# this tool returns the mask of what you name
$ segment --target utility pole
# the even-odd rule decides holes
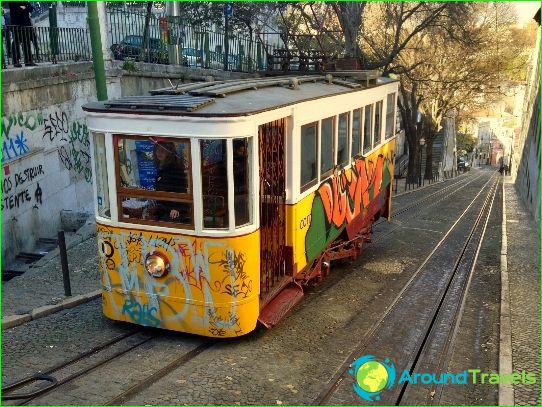
[[[88,22],[90,34],[92,51],[92,55],[97,95],[97,99],[100,101],[108,99],[105,75],[104,58],[103,59],[102,45],[99,20],[97,2],[87,2],[88,12]]]

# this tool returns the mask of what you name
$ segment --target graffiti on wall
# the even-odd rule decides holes
[[[257,277],[249,272],[247,253],[229,245],[226,240],[197,238],[120,230],[116,230],[103,226],[98,226],[99,252],[99,266],[105,292],[111,293],[107,303],[109,308],[108,312],[115,318],[149,326],[157,326],[199,333],[203,331],[212,336],[235,336],[243,333],[237,307],[237,301],[254,298],[257,306],[259,293],[253,291],[253,280]],[[170,272],[164,278],[158,279],[151,277],[144,269],[144,261],[147,255],[156,249],[167,256],[170,262]],[[252,271],[257,273],[258,269],[254,265]]]
[[[36,130],[38,127],[43,125],[43,117],[41,113],[37,112],[21,112],[16,114],[12,114],[2,117],[2,163],[21,157],[30,152],[30,148],[28,144],[27,133]]]
[[[34,202],[34,208],[42,204],[42,198],[43,192],[39,182],[34,182],[44,177],[45,172],[42,164],[37,166],[26,168],[24,170],[13,173],[6,173],[2,179],[1,189],[2,193],[1,210],[10,210],[23,207]]]
[[[60,146],[58,152],[60,161],[67,170],[72,171],[76,174],[83,176],[88,183],[92,182],[91,158],[90,153],[90,148],[89,133],[86,124],[78,122],[73,122],[69,130],[68,139],[68,143]]]
[[[92,178],[89,132],[84,120],[71,120],[65,110],[54,108],[54,110],[46,112],[42,111],[20,112],[2,117],[2,165],[13,160],[22,157],[31,152],[32,147],[41,146],[45,148],[52,146],[57,146],[59,160],[66,169],[77,179],[82,179],[91,184]]]
[[[390,159],[381,154],[373,159],[360,157],[356,159],[350,171],[345,171],[339,174],[335,172],[334,176],[324,181],[319,187],[314,198],[309,218],[310,224],[305,238],[306,256],[308,261],[314,259],[331,241],[337,237],[347,224],[359,216],[364,216],[364,212],[375,199],[379,200],[379,208],[383,203],[384,195],[380,192],[387,187],[391,181]]]

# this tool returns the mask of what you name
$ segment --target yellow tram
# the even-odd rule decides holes
[[[303,285],[319,281],[327,272],[332,259],[357,256],[370,234],[373,219],[390,213],[393,166],[397,82],[370,72],[336,72],[332,74],[191,83],[152,92],[150,96],[127,97],[84,105],[93,141],[92,153],[97,231],[104,315],[112,319],[213,337],[233,337],[251,332],[259,320],[268,327],[274,325],[303,296]]]

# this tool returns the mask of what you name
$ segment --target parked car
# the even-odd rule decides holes
[[[194,48],[184,48],[182,49],[183,61],[183,65],[193,67],[202,65],[202,53],[201,51]]]
[[[141,51],[143,43],[143,36],[135,35],[127,35],[120,43],[111,45],[111,49],[115,59],[123,60],[128,57],[138,61],[166,64],[169,64],[169,56],[167,46],[161,42],[158,38],[148,38],[148,45],[143,50],[143,56],[141,55]]]
[[[465,172],[470,170],[470,163],[469,163],[467,158],[465,157],[458,157],[457,162],[457,171],[461,172]]]

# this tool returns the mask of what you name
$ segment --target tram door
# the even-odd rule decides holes
[[[285,256],[286,233],[285,176],[285,140],[286,118],[259,125],[260,194],[259,198],[260,210],[260,242],[261,256],[260,261],[261,267],[260,290],[261,300],[268,298],[276,292],[282,285],[287,275]]]

